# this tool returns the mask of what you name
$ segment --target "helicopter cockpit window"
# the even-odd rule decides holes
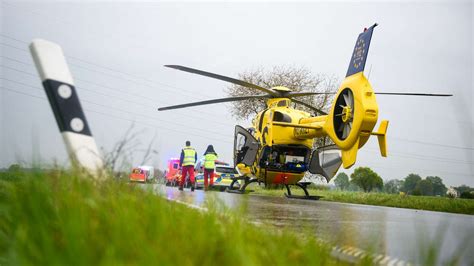
[[[277,106],[279,107],[283,107],[288,106],[288,101],[286,100],[282,100],[278,102]]]
[[[282,122],[291,123],[292,121],[291,117],[289,115],[276,111],[274,114],[273,121],[280,122]]]

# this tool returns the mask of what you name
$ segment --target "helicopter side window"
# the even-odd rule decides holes
[[[264,167],[268,165],[269,161],[270,154],[271,152],[271,148],[267,146],[265,146],[263,150],[261,158],[259,162],[259,165],[262,167]]]
[[[245,135],[239,134],[237,136],[236,146],[236,150],[237,162],[242,162],[244,159],[248,149],[247,145],[246,147],[245,145],[247,138]]]
[[[237,143],[236,150],[241,151],[244,146],[246,141],[246,137],[243,135],[239,135],[241,134],[237,135]]]

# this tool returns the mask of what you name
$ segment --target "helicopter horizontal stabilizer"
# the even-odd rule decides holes
[[[383,120],[381,123],[377,132],[372,132],[371,135],[376,135],[378,139],[379,146],[381,154],[383,157],[387,157],[386,137],[386,133],[388,126],[389,121],[387,120]]]
[[[360,72],[364,71],[365,65],[373,31],[373,29],[379,24],[375,23],[374,25],[365,30],[359,35],[354,48],[346,76],[347,77]]]

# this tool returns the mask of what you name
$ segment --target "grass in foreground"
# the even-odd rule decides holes
[[[96,182],[89,178],[68,172],[56,171],[48,173],[28,173],[18,172],[1,173],[0,180],[0,265],[104,265],[127,264],[168,265],[290,265],[298,264],[311,265],[332,265],[341,263],[332,259],[329,254],[331,248],[311,238],[303,240],[291,232],[253,226],[234,216],[224,216],[211,212],[202,213],[164,199],[130,184],[112,181]]]
[[[419,196],[402,196],[395,194],[354,192],[346,191],[322,190],[310,188],[308,190],[311,195],[317,195],[322,196],[321,200],[329,201],[350,203],[370,205],[393,207],[415,209],[445,212],[467,214],[474,215],[474,200],[464,199],[452,199],[445,197]],[[283,196],[287,189],[266,189],[257,187],[253,188],[257,194],[277,196]],[[292,194],[299,195],[304,195],[303,191],[295,186],[292,190]]]

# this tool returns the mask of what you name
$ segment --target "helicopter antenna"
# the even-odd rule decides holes
[[[370,76],[372,68],[372,64],[371,63],[369,70],[369,71],[367,79],[370,79]]]

